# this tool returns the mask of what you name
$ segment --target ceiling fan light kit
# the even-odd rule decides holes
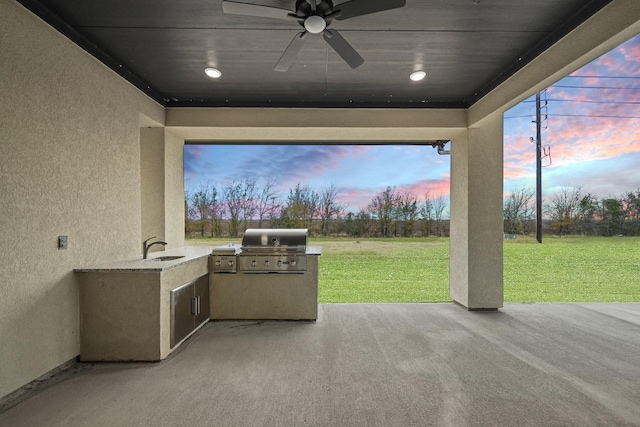
[[[318,15],[312,15],[304,20],[304,26],[306,30],[310,33],[314,34],[318,34],[324,31],[327,25],[325,19]]]
[[[222,0],[223,12],[229,14],[287,20],[296,20],[305,29],[296,35],[285,50],[275,67],[275,71],[286,72],[294,61],[297,54],[304,45],[307,34],[322,34],[324,39],[353,70],[365,61],[338,31],[327,28],[334,20],[344,20],[355,17],[402,7],[406,5],[406,0],[353,0],[339,4],[335,9],[332,0],[296,0],[296,6],[295,11],[267,6],[238,2],[230,0]]]

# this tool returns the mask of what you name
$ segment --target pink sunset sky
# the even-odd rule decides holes
[[[602,197],[613,196],[640,188],[640,36],[637,36],[612,51],[550,86],[541,97],[547,101],[543,110],[543,121],[542,144],[548,146],[551,156],[543,159],[543,180],[543,195],[549,195],[563,187],[581,187],[583,191]],[[531,137],[535,138],[535,95],[504,113],[504,187],[506,193],[517,187],[535,187],[535,144],[530,141]]]

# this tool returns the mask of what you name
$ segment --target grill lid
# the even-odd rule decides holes
[[[247,229],[244,234],[242,242],[242,253],[299,253],[304,254],[306,250],[308,229]]]
[[[229,243],[229,244],[222,246],[213,247],[212,250],[212,255],[223,255],[227,256],[232,255],[237,255],[240,251],[240,245]]]

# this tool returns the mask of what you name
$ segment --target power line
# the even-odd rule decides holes
[[[579,114],[550,114],[551,117],[573,117],[596,118],[608,118],[631,119],[640,119],[640,116],[633,116],[611,115],[589,115],[587,114],[583,115]]]
[[[640,105],[640,101],[592,101],[582,100],[560,99],[547,98],[545,101],[574,103],[593,104],[631,105]],[[603,86],[589,86],[567,85],[552,85],[549,87],[556,88],[581,89],[604,89],[627,90],[640,90],[640,87],[625,87]],[[608,115],[595,115],[563,114],[550,114],[554,117],[573,117],[596,118],[636,119],[640,116]],[[597,78],[620,79],[640,79],[640,76],[610,76],[588,75],[573,75],[565,77],[580,78]],[[506,116],[503,119],[529,118],[533,116],[531,113],[526,115]],[[536,102],[535,100],[530,99],[520,102],[523,104]]]
[[[553,85],[550,87],[557,88],[562,88],[583,89],[609,89],[630,90],[640,90],[640,87],[635,87],[631,88],[627,87],[623,87],[603,86],[585,86],[563,85]]]
[[[634,116],[612,115],[592,115],[584,114],[586,115],[574,114],[559,114],[551,113],[546,115],[549,117],[572,117],[595,118],[607,118],[630,119],[640,119],[640,116]],[[527,115],[511,116],[503,117],[503,119],[530,118],[533,118],[534,114],[529,114]]]
[[[558,99],[550,99],[547,101],[560,102],[582,103],[605,104],[615,104],[636,105],[640,105],[640,101],[590,101],[580,100]]]
[[[610,76],[590,75],[567,75],[569,76],[565,76],[565,78],[569,77],[570,78],[598,78],[617,79],[640,79],[640,76]]]
[[[623,104],[636,105],[640,105],[640,101],[596,101],[580,100],[560,99],[556,99],[550,98],[546,101],[559,102],[585,103],[602,104]],[[536,100],[526,100],[521,103],[534,103]]]
[[[503,117],[503,119],[507,119],[524,118],[530,118],[534,116],[533,114],[529,114],[527,115],[513,116]]]

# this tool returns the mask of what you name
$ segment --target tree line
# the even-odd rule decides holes
[[[347,204],[340,202],[339,191],[334,184],[318,190],[299,183],[284,193],[276,191],[276,178],[270,178],[259,181],[252,178],[246,178],[219,186],[202,184],[197,190],[185,192],[186,235],[205,237],[238,237],[248,228],[308,228],[311,235],[343,235],[351,237],[436,236],[448,236],[449,231],[448,210],[448,199],[441,195],[434,195],[428,190],[420,200],[411,192],[389,187],[375,195],[367,205],[354,212],[349,210]]]
[[[640,235],[640,189],[633,191],[626,191],[618,196],[598,197],[592,193],[586,192],[580,187],[564,187],[548,197],[543,206],[544,215],[547,219],[544,223],[544,230],[545,234],[566,235],[584,235],[597,236]],[[511,193],[504,201],[504,227],[505,233],[514,234],[527,234],[535,232],[535,190],[525,187],[520,187]]]
[[[356,210],[348,210],[347,204],[340,202],[339,192],[334,183],[319,190],[300,184],[283,193],[276,190],[276,178],[260,180],[246,178],[219,186],[203,185],[195,191],[185,193],[186,236],[196,237],[239,237],[248,228],[308,228],[311,235],[329,236],[342,235],[352,237],[449,236],[449,198],[427,191],[420,199],[411,192],[388,187],[376,194],[367,205]],[[605,236],[640,235],[640,190],[624,192],[618,196],[599,197],[578,187],[564,187],[547,197],[543,204],[544,234]],[[505,198],[503,207],[504,233],[525,235],[535,233],[536,222],[535,189],[520,186]]]

